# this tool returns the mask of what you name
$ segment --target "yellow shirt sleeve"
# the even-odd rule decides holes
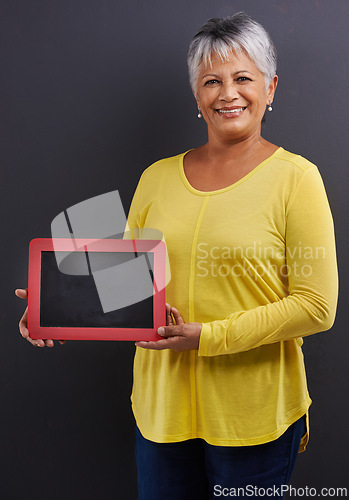
[[[330,329],[333,325],[336,311],[338,294],[338,277],[333,220],[323,182],[317,167],[313,166],[304,172],[286,210],[286,236],[285,267],[288,277],[288,285],[289,295],[277,301],[248,310],[237,311],[224,319],[203,323],[198,354],[200,356],[212,356],[237,353],[253,349],[262,345],[302,337]]]

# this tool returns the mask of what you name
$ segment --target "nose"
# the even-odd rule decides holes
[[[229,80],[227,80],[222,82],[220,95],[220,100],[223,100],[227,102],[230,102],[239,97],[239,95],[237,87],[234,82],[235,81]]]

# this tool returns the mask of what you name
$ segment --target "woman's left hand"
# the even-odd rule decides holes
[[[199,342],[202,325],[201,323],[191,322],[185,323],[177,309],[166,304],[166,326],[160,327],[157,332],[164,338],[162,340],[154,341],[139,341],[135,343],[136,346],[148,349],[161,350],[168,349],[172,349],[178,352],[189,350],[197,350],[199,347]],[[175,321],[174,324],[173,317]]]

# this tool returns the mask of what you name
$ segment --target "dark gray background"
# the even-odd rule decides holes
[[[3,0],[0,7],[1,67],[1,216],[2,224],[1,267],[1,330],[2,342],[0,368],[1,391],[0,496],[4,499],[93,499],[136,498],[136,472],[133,451],[133,420],[129,400],[132,378],[133,343],[72,342],[49,349],[36,349],[19,336],[17,324],[26,303],[15,297],[12,290],[27,285],[28,244],[33,237],[49,237],[51,220],[62,210],[95,195],[118,189],[126,211],[141,172],[152,162],[198,146],[206,141],[206,125],[197,119],[197,108],[187,80],[186,54],[189,42],[199,26],[210,17],[229,15],[241,9],[267,27],[277,47],[279,83],[272,113],[268,114],[263,134],[267,139],[316,163],[323,177],[335,221],[341,292],[336,322],[331,331],[306,338],[304,347],[310,393],[312,398],[310,443],[306,452],[300,455],[292,481],[293,487],[348,487],[348,340],[343,311],[348,299],[347,293],[348,137],[348,88],[349,0],[252,0],[220,1],[100,0]]]

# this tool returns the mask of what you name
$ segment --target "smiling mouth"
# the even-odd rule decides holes
[[[247,107],[239,107],[241,108],[223,109],[216,109],[216,110],[220,115],[233,116],[237,116],[241,114],[246,108]]]

